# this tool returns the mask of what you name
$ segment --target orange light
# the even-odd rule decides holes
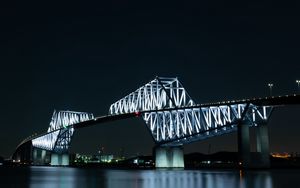
[[[288,158],[292,156],[288,153],[284,152],[285,153],[271,153],[272,157],[277,158]]]

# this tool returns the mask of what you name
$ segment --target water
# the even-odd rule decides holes
[[[87,187],[91,188],[95,187],[112,188],[197,188],[246,188],[250,187],[265,188],[280,188],[295,187],[299,186],[298,181],[300,178],[300,170],[279,170],[257,171],[221,170],[136,170],[114,170],[92,169],[69,168],[59,167],[21,167],[16,168],[0,167],[0,187],[6,188],[13,187],[48,188],[53,187],[58,188],[81,187]]]

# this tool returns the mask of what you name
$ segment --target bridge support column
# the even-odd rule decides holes
[[[175,147],[156,147],[155,150],[155,167],[158,168],[184,168],[184,160],[183,147],[181,146],[177,146]]]
[[[62,164],[60,165],[65,166],[69,166],[69,155],[67,154],[62,154]]]
[[[268,128],[266,124],[260,124],[256,129],[257,147],[257,151],[259,154],[259,158],[258,156],[259,161],[257,161],[257,163],[258,167],[265,168],[269,168],[270,166],[269,145],[269,141]]]
[[[243,124],[238,125],[238,146],[239,160],[239,164],[242,166],[240,167],[246,168],[250,167],[250,142],[249,129],[249,125],[247,124],[241,123]]]
[[[32,158],[33,164],[34,165],[45,165],[46,161],[46,150],[35,148],[34,147],[32,152],[33,152]]]
[[[36,148],[33,148],[32,155],[32,161],[33,165],[36,165],[37,161],[37,160],[38,156],[37,158],[38,154],[37,155],[38,152]]]
[[[46,157],[46,150],[42,150],[41,153],[41,159],[42,163],[45,163]]]
[[[51,160],[50,164],[51,166],[55,166],[59,165],[59,163],[58,154],[54,153],[52,153],[51,156]]]
[[[51,156],[51,166],[68,166],[69,164],[69,155],[67,154],[62,154],[52,153]]]

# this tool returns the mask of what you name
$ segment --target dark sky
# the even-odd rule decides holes
[[[300,2],[270,1],[202,1],[195,3],[183,1],[179,3],[173,1],[161,3],[116,0],[105,3],[53,3],[49,1],[0,4],[0,82],[1,86],[0,99],[1,128],[0,135],[0,155],[8,157],[21,140],[35,132],[42,132],[47,130],[53,109],[62,110],[87,111],[99,115],[108,114],[109,105],[157,76],[177,76],[197,103],[202,103],[250,97],[267,96],[269,91],[266,84],[272,82],[274,86],[274,95],[295,93],[297,89],[295,80],[300,78],[300,23]],[[140,119],[133,119],[98,125],[77,131],[73,140],[71,152],[94,153],[103,145],[107,153],[118,153],[120,148],[124,148],[125,154],[151,154],[153,142],[146,127]],[[300,131],[299,117],[300,107],[287,107],[275,110],[269,124],[271,144],[271,151],[300,151],[298,135]],[[212,152],[223,150],[236,150],[236,133],[185,146],[185,152],[207,152],[210,143]]]

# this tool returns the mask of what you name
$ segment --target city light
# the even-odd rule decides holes
[[[289,153],[285,152],[283,153],[271,153],[271,156],[275,158],[290,158],[291,156]]]

